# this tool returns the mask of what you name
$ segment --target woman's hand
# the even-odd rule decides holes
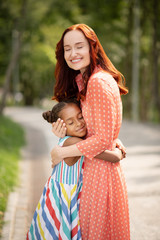
[[[113,151],[116,153],[119,159],[118,161],[122,160],[124,157],[122,151],[118,148],[116,147]]]
[[[124,145],[123,144],[120,139],[116,139],[116,147],[120,150],[121,150],[123,157],[124,159],[126,156],[126,149]]]
[[[62,138],[66,136],[66,130],[65,123],[59,118],[57,121],[52,123],[52,131],[57,137]]]
[[[52,149],[51,154],[52,168],[53,168],[63,160],[61,156],[61,151],[62,147],[61,147],[57,145],[58,146],[56,146]]]

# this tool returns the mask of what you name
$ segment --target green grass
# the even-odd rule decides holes
[[[6,208],[8,196],[9,192],[13,190],[15,185],[18,183],[19,170],[19,166],[18,163],[20,159],[20,149],[24,144],[25,143],[24,138],[24,132],[21,126],[20,126],[16,123],[12,121],[8,118],[3,116],[0,116],[0,235],[1,235],[4,213]]]

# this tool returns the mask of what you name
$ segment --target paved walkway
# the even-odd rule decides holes
[[[141,124],[137,124],[126,121],[123,121],[123,123],[120,134],[120,138],[127,148],[127,158],[122,163],[126,178],[128,188],[131,224],[131,240],[160,240],[160,205],[159,207],[160,199],[160,126]],[[11,193],[8,203],[7,210],[5,216],[5,223],[3,230],[2,240],[21,240],[25,239],[25,234],[30,224],[35,208],[43,189],[43,187],[47,179],[51,172],[50,163],[50,151],[55,144],[57,144],[58,140],[51,132],[51,126],[41,118],[42,110],[34,108],[7,108],[5,113],[21,124],[24,128],[26,132],[26,145],[22,152],[22,161],[20,162],[21,176],[21,181],[14,193]]]

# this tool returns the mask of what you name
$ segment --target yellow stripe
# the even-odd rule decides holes
[[[62,183],[60,183],[62,190],[63,195],[66,200],[68,204],[68,208],[70,208],[70,205],[71,199],[68,198],[67,192],[66,192],[64,187]]]
[[[40,201],[38,204],[38,210],[39,210],[41,206]]]
[[[75,185],[71,191],[71,198],[73,194],[76,190],[77,186],[77,185]]]
[[[45,236],[44,235],[44,231],[43,231],[41,226],[39,214],[38,213],[37,218],[40,231],[40,233],[43,239],[46,240]]]

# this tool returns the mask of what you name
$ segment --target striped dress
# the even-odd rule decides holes
[[[27,240],[59,240],[57,239],[68,240],[70,239],[75,240],[82,240],[81,235],[79,219],[79,214],[80,194],[82,189],[83,163],[83,156],[72,166],[68,166],[64,160],[54,167],[52,174],[49,178],[44,188],[43,193],[38,204],[32,220],[31,226],[27,234]],[[59,145],[63,146],[64,141],[69,137],[65,137],[59,141]]]

